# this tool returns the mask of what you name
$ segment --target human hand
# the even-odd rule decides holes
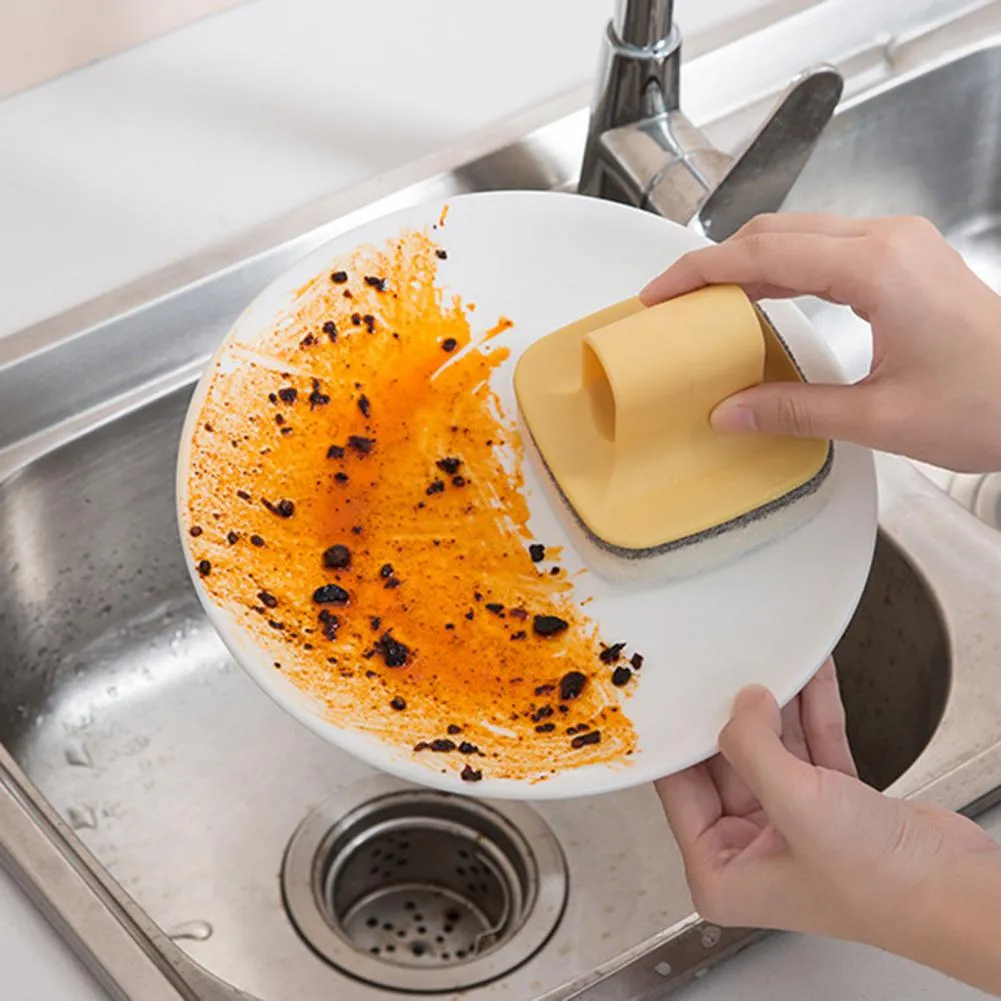
[[[1001,299],[970,270],[929,221],[916,217],[859,220],[820,214],[773,214],[756,217],[724,243],[687,254],[640,292],[643,303],[650,305],[709,284],[737,283],[754,299],[811,295],[850,307],[873,327],[873,360],[869,376],[852,386],[771,384],[753,388],[728,399],[715,410],[712,424],[723,431],[750,431],[847,440],[883,451],[899,453],[951,469],[968,472],[1001,470],[1001,303]]]
[[[829,661],[798,697],[780,712],[771,694],[761,687],[746,688],[736,699],[732,718],[721,734],[719,756],[658,782],[658,790],[682,854],[694,903],[702,917],[719,925],[810,932],[879,946],[1001,992],[1001,958],[987,914],[995,914],[1001,883],[1001,848],[976,824],[956,814],[887,797],[858,781],[847,740],[834,663]],[[967,886],[957,901],[954,887]]]

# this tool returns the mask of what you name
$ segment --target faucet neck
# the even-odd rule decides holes
[[[656,48],[667,42],[671,36],[673,25],[673,0],[617,0],[615,13],[612,22],[612,30],[618,41],[624,45],[637,48]]]

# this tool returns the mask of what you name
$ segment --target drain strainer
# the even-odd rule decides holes
[[[565,862],[554,835],[533,810],[517,805],[492,806],[444,793],[396,787],[392,792],[358,803],[358,797],[332,799],[300,826],[289,845],[282,873],[286,907],[300,934],[321,956],[356,978],[393,989],[420,992],[449,992],[478,985],[502,976],[528,960],[549,938],[562,915],[567,889]]]

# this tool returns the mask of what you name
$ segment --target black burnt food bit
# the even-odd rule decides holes
[[[535,726],[535,731],[541,734],[544,733],[549,733],[555,731],[556,727],[554,723],[550,722],[544,723]]]
[[[238,532],[233,531],[229,531],[227,534],[227,542],[231,545],[235,545],[239,538]]]
[[[349,482],[349,475],[342,471],[338,471],[334,476],[335,481],[342,484]]]
[[[632,676],[631,668],[620,665],[613,670],[612,679],[612,684],[617,687],[622,687],[629,683]]]
[[[297,400],[298,393],[297,389],[290,387],[284,387],[278,391],[278,397],[284,402],[289,403],[293,403]]]
[[[269,608],[275,608],[278,604],[277,598],[269,592],[262,590],[256,595],[261,604]]]
[[[364,278],[365,284],[381,292],[386,290],[387,284],[387,279],[383,277],[379,277],[370,275],[366,275]]]
[[[458,747],[459,753],[466,755],[475,755],[480,753],[478,746],[468,741],[462,741]]]
[[[369,334],[374,334],[376,327],[376,318],[371,314],[367,313],[362,316],[362,320]]]
[[[435,479],[427,486],[425,493],[429,496],[444,492],[445,488],[445,485],[443,481],[439,479]]]
[[[446,738],[438,738],[430,742],[429,747],[433,752],[446,753],[456,750],[456,745],[454,741]]]
[[[198,563],[196,568],[198,573],[203,577],[208,576],[211,572],[212,567],[210,561],[206,559],[202,559]]]
[[[344,605],[348,603],[350,597],[347,591],[342,587],[336,584],[326,584],[319,587],[313,592],[312,599],[314,603],[323,605],[328,604]]]
[[[360,312],[353,312],[351,315],[351,319],[352,325],[356,326],[360,326],[362,321]]]
[[[367,396],[363,394],[358,398],[358,408],[364,417],[369,418],[371,411],[371,405]]]
[[[352,435],[348,439],[348,446],[356,453],[360,455],[367,455],[371,453],[374,443],[374,439],[366,436]]]
[[[599,656],[602,663],[609,664],[615,663],[619,658],[626,644],[623,642],[619,642],[611,645],[603,649]]]
[[[448,256],[446,250],[439,248],[435,252],[437,258],[441,260],[446,260]]]
[[[252,534],[249,538],[252,545],[258,548],[264,547],[265,543],[264,539],[260,535]]]
[[[291,500],[283,499],[274,504],[266,499],[261,500],[266,509],[276,516],[286,519],[293,517],[295,506]]]
[[[329,404],[330,400],[330,396],[322,392],[320,383],[318,379],[313,379],[312,384],[312,390],[308,398],[311,409],[315,409],[315,407]]]
[[[191,537],[198,537],[203,534],[203,530],[200,526],[196,525],[190,528],[189,533]]]
[[[471,765],[466,764],[461,771],[460,776],[463,781],[470,782],[478,782],[482,780],[482,771],[478,769],[474,769]]]
[[[340,625],[340,621],[337,615],[324,608],[319,612],[318,619],[321,625],[321,631],[324,638],[330,641],[336,640]]]
[[[398,668],[404,666],[409,659],[410,651],[406,645],[392,636],[391,632],[386,631],[374,645],[375,649],[381,656],[387,667]]]
[[[504,604],[497,602],[489,602],[485,604],[485,608],[492,613],[499,616],[504,612]]]
[[[537,635],[544,636],[552,636],[564,632],[568,627],[568,622],[559,617],[554,615],[542,614],[544,615],[535,615],[533,619],[533,630]]]
[[[436,465],[438,469],[450,476],[456,474],[459,470],[462,464],[462,460],[457,457],[445,457],[436,461]]]
[[[529,552],[531,560],[535,563],[541,562],[545,559],[546,551],[545,545],[538,543],[534,543],[529,546]]]
[[[395,572],[393,565],[390,563],[385,563],[380,567],[379,574],[382,579],[387,579],[393,576]]]
[[[323,562],[326,567],[333,569],[343,569],[349,567],[351,563],[351,553],[347,546],[340,544],[335,544],[326,549],[323,554]]]
[[[579,697],[583,691],[587,682],[587,678],[583,673],[576,671],[569,672],[560,679],[559,688],[560,700],[565,702],[573,700]]]
[[[390,703],[390,707],[398,712],[406,709],[406,701],[401,697],[397,696],[392,699]]]
[[[446,728],[448,734],[453,736],[461,732],[462,727],[456,724],[449,724]]]
[[[454,351],[457,346],[456,338],[450,337],[443,339],[441,346],[443,351],[450,353]]]
[[[576,736],[571,741],[572,748],[579,749],[589,745],[594,745],[599,743],[601,739],[600,731],[593,730]]]
[[[638,653],[634,653],[630,659],[630,664],[633,670],[640,670],[644,662],[644,656]]]
[[[330,277],[332,282],[335,284],[345,284],[348,280],[348,275],[346,271],[342,270],[339,270],[332,273]]]
[[[343,447],[336,444],[331,444],[328,448],[326,455],[327,459],[338,459],[343,458],[345,454],[345,450]]]
[[[322,326],[322,331],[330,337],[331,341],[336,342],[337,334],[337,328],[335,322],[327,320]]]

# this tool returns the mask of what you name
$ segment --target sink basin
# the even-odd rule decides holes
[[[0,855],[117,998],[144,1001],[385,1000],[406,991],[472,999],[635,1001],[657,997],[753,941],[758,932],[714,928],[693,915],[680,861],[651,788],[538,806],[472,803],[399,785],[338,752],[281,712],[233,663],[203,615],[186,576],[174,519],[173,480],[178,434],[194,381],[233,318],[263,285],[312,247],[370,217],[403,205],[479,188],[572,188],[584,137],[586,113],[576,110],[503,141],[414,177],[341,196],[219,251],[0,343],[0,388],[5,404],[0,449]],[[1001,539],[905,460],[880,456],[880,532],[872,575],[859,609],[836,650],[851,742],[864,780],[890,793],[973,813],[1001,799],[1001,689],[995,672],[1001,650]],[[1001,100],[1001,47],[957,55],[959,23],[917,46],[916,66],[854,96],[839,114],[789,200],[790,207],[855,213],[922,212],[941,224],[987,274],[1001,273],[995,209],[996,146],[992,112]],[[840,312],[805,303],[843,358],[863,359],[866,338]]]

